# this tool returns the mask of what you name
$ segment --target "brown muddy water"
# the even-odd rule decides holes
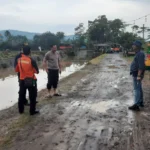
[[[18,100],[18,89],[19,91],[18,82],[18,77],[15,75],[11,75],[5,78],[0,79],[0,94],[1,98],[0,103],[0,110],[6,109],[14,105]],[[60,76],[60,80],[79,70],[83,68],[86,64],[87,63],[71,63],[70,66],[66,67],[65,67]],[[37,77],[38,92],[39,91],[43,89],[46,88],[47,78],[47,73],[41,69],[39,74],[35,76]]]

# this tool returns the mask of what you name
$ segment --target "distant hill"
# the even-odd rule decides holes
[[[77,37],[74,35],[67,35],[69,36],[65,36],[64,39],[66,41],[70,39],[71,40],[75,39]]]
[[[29,39],[32,40],[35,34],[39,34],[38,33],[34,33],[22,31],[14,30],[9,30],[10,33],[12,33],[10,34],[14,36],[19,35],[25,36]],[[1,30],[0,33],[0,35],[1,33],[4,38],[6,36],[4,35],[6,30]]]
[[[22,31],[14,30],[9,30],[10,33],[12,33],[10,34],[14,36],[19,35],[25,36],[29,39],[32,40],[33,38],[36,34],[41,34],[39,33],[35,33]],[[70,36],[65,36],[64,40],[69,40],[67,39],[73,40],[75,37],[75,35],[68,35]],[[1,30],[0,33],[5,39],[5,35],[4,35],[6,30]]]

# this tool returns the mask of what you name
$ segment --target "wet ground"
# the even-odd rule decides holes
[[[61,81],[59,88],[63,96],[58,98],[46,99],[43,97],[47,94],[45,89],[39,93],[39,100],[42,100],[39,105],[40,111],[40,115],[32,117],[28,117],[28,111],[22,116],[16,115],[17,109],[12,108],[1,112],[0,119],[5,118],[5,122],[4,120],[0,122],[0,142],[5,144],[5,146],[12,142],[8,147],[2,148],[5,150],[7,149],[12,150],[75,150],[148,150],[148,144],[145,144],[148,140],[150,128],[147,125],[143,131],[144,123],[139,123],[141,120],[141,116],[147,118],[146,123],[150,122],[149,121],[148,108],[146,108],[147,112],[142,111],[138,113],[133,113],[127,109],[133,102],[132,78],[129,76],[128,63],[118,54],[109,54],[99,63],[94,65],[90,64],[76,73]],[[13,126],[8,124],[12,121]],[[142,139],[147,135],[145,141]],[[7,133],[10,129],[11,134]],[[25,123],[20,124],[21,121]],[[7,136],[8,139],[3,138]]]

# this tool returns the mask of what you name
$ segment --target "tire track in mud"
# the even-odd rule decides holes
[[[99,131],[99,136],[94,136],[95,133],[92,131],[90,134],[89,129],[91,132],[91,127],[86,127],[86,132],[89,133],[85,135],[84,139],[79,145],[78,149],[97,149],[101,147],[102,149],[106,149],[106,147],[109,147],[109,141],[110,140],[115,141],[117,141],[113,143],[112,141],[112,145],[118,144],[117,143],[119,139],[120,138],[116,137],[112,140],[113,128],[107,127],[109,128],[105,128],[101,130],[99,129],[95,129],[97,128],[95,125],[94,131]],[[95,94],[97,94],[99,90],[95,87],[94,87],[96,90],[90,94],[90,98],[87,99],[94,98],[97,98],[93,96],[95,96]],[[93,75],[92,74],[91,79],[98,80],[93,78],[95,76]],[[89,85],[87,84],[86,83],[86,88],[87,86],[91,87],[90,83],[89,81]],[[109,140],[106,140],[109,136],[110,135],[111,135],[110,137]],[[80,87],[84,88],[84,84]],[[71,126],[67,128],[69,129],[73,127],[71,127]],[[119,148],[123,149],[121,145]],[[93,80],[89,80],[92,82],[93,82]],[[75,148],[70,148],[73,149],[77,149]],[[98,86],[100,86],[99,83]],[[82,91],[82,89],[79,90]],[[79,94],[80,93],[76,94],[79,95]],[[78,122],[80,122],[79,119]],[[86,124],[84,123],[83,123],[84,125]],[[111,145],[110,147],[112,148]],[[111,129],[111,133],[110,131]],[[109,134],[108,136],[108,132]],[[126,145],[128,145],[127,143]],[[68,149],[70,149],[69,147]],[[102,78],[102,75],[101,76]],[[84,117],[84,114],[83,115]],[[103,134],[104,133],[106,134]]]

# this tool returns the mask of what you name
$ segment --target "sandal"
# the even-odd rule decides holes
[[[52,96],[50,95],[48,95],[44,98],[52,98]]]
[[[57,93],[55,94],[53,95],[55,96],[62,96],[62,95]]]

